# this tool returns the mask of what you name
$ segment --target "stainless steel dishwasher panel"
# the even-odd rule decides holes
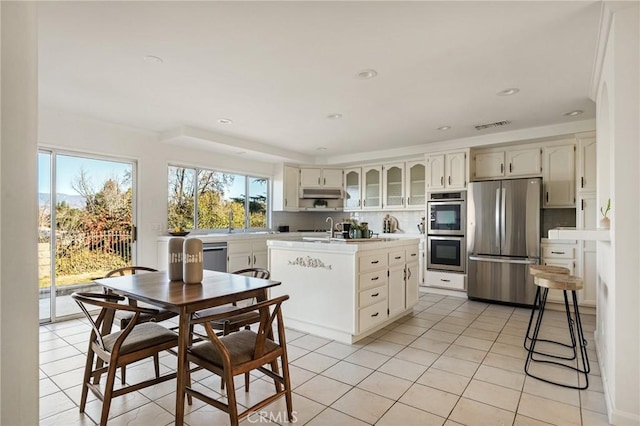
[[[220,242],[216,243],[203,243],[203,268],[206,270],[210,270],[222,272],[227,272],[227,242]]]

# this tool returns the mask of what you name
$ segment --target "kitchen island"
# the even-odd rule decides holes
[[[271,290],[272,297],[288,294],[290,298],[283,307],[286,327],[346,343],[353,343],[371,334],[412,311],[418,300],[418,282],[419,238],[411,239],[376,238],[357,240],[341,240],[325,238],[286,240],[267,240],[271,278],[283,284]]]

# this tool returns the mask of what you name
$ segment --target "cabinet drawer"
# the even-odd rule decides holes
[[[363,256],[359,258],[359,273],[371,271],[379,269],[386,269],[388,264],[387,257],[387,253],[383,253],[379,254],[375,254]]]
[[[361,291],[359,294],[359,306],[360,308],[385,300],[387,297],[387,287],[383,285],[384,286],[377,287],[367,290]]]
[[[359,276],[359,290],[370,289],[368,288],[376,287],[387,284],[388,280],[387,270],[386,269],[358,275]]]
[[[452,289],[455,290],[465,290],[465,274],[457,274],[427,270],[425,280],[426,285],[428,286]]]
[[[565,246],[567,247],[559,246],[542,246],[542,258],[552,258],[571,259],[575,258],[575,247],[571,246]]]
[[[406,250],[405,255],[405,259],[407,263],[408,263],[419,260],[419,250],[418,247]]]
[[[227,254],[242,253],[251,253],[252,251],[252,242],[250,241],[239,242],[233,241],[235,242],[228,242],[227,245]]]
[[[405,250],[398,250],[389,253],[389,265],[396,265],[405,263]]]
[[[386,320],[387,316],[387,304],[386,299],[373,305],[363,308],[359,310],[359,332],[362,332]]]

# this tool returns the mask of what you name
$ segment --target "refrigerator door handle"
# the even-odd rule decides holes
[[[478,261],[498,263],[523,264],[529,264],[534,265],[539,263],[539,260],[537,258],[525,259],[512,259],[499,257],[483,256],[469,256],[469,260],[474,261]]]
[[[501,189],[497,187],[496,191],[496,195],[495,216],[496,242],[496,246],[500,248],[501,232],[502,231],[501,224],[501,216],[500,193]]]
[[[500,226],[501,246],[501,253],[505,249],[506,243],[506,195],[507,191],[506,188],[502,188],[501,195],[501,216],[500,214],[501,220]]]

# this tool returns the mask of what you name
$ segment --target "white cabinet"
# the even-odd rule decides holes
[[[363,209],[380,209],[382,206],[382,166],[377,165],[375,166],[366,166],[362,168],[363,190],[362,194],[363,202]]]
[[[383,208],[388,209],[396,209],[404,207],[404,163],[383,165]]]
[[[425,195],[426,191],[425,180],[425,165],[423,161],[414,161],[412,162],[407,162],[405,168],[405,181],[406,207],[409,209],[417,209],[424,210],[426,201]]]
[[[389,257],[388,261],[389,265],[388,278],[389,285],[388,292],[388,309],[389,316],[394,316],[405,309],[405,278],[406,274],[405,269],[405,249],[400,249],[398,250],[389,252]]]
[[[429,287],[441,288],[460,291],[464,291],[466,288],[465,281],[466,283],[466,274],[436,271],[427,269],[425,275],[425,285]]]
[[[537,147],[533,148],[506,150],[506,158],[505,175],[508,177],[514,177],[538,175],[542,172],[541,161],[541,149]]]
[[[474,167],[474,179],[478,180],[507,177],[512,178],[530,176],[538,176],[542,173],[541,160],[541,150],[539,146],[533,147],[517,147],[500,150],[492,149],[489,151],[478,151],[473,155]]]
[[[575,275],[576,269],[576,253],[577,247],[574,241],[569,241],[562,242],[556,241],[552,242],[544,241],[541,246],[541,265],[554,266],[566,268],[569,270],[570,275]],[[550,290],[548,296],[548,300],[560,303],[564,303],[563,291],[559,290]]]
[[[273,184],[272,204],[274,211],[299,211],[299,187],[300,169],[297,167],[286,165],[275,174]]]
[[[406,291],[405,296],[405,306],[408,307],[413,306],[418,302],[419,296],[419,283],[420,271],[418,262],[408,262],[406,266],[406,274],[405,287]],[[407,257],[407,261],[409,260]]]
[[[575,144],[572,142],[550,146],[543,147],[543,183],[544,187],[543,200],[543,207],[547,208],[556,207],[575,207]]]
[[[426,165],[427,189],[430,191],[444,189],[465,189],[467,181],[467,155],[466,151],[455,151],[441,154],[428,155],[426,159]]]
[[[346,197],[344,204],[344,211],[349,211],[360,210],[362,207],[362,200],[361,196],[362,184],[361,175],[362,177],[362,168],[344,169],[344,189]]]
[[[229,241],[227,244],[227,272],[233,272],[242,269],[255,267],[268,268],[268,253],[266,243],[266,239],[255,239],[257,240],[237,241]]]
[[[300,170],[300,186],[303,188],[342,188],[342,179],[343,173],[342,169],[303,168],[302,168]]]
[[[595,135],[592,131],[588,133],[578,135],[577,154],[577,178],[578,192],[596,192],[596,142]]]
[[[499,151],[497,152],[490,152],[476,153],[474,156],[474,179],[484,179],[502,177],[504,176],[505,151]]]

